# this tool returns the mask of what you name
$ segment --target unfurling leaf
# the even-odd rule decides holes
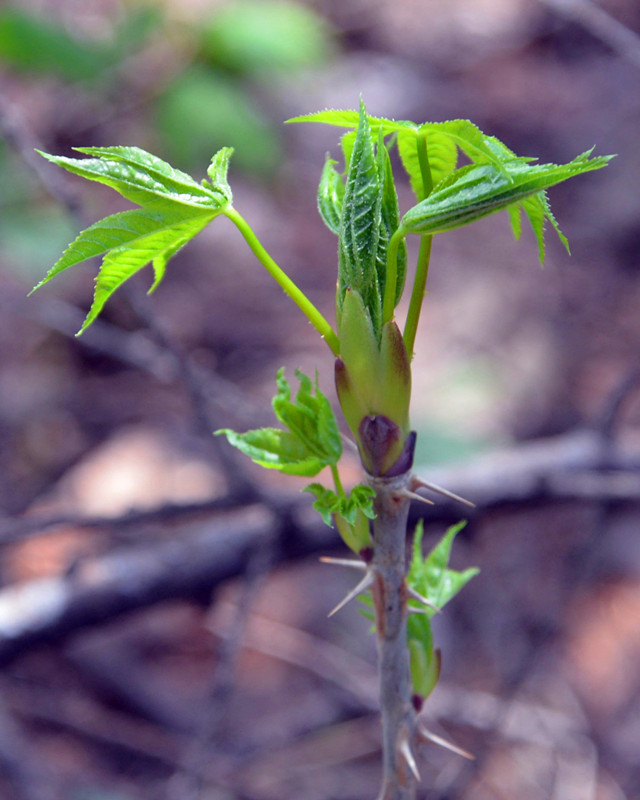
[[[494,213],[521,204],[531,223],[539,242],[541,259],[544,255],[543,242],[543,226],[545,219],[549,220],[565,245],[567,240],[561,235],[543,191],[576,175],[603,168],[613,156],[590,157],[591,150],[564,165],[549,164],[531,165],[524,159],[514,158],[503,162],[501,170],[492,165],[469,166],[458,169],[447,178],[424,200],[409,210],[401,220],[400,228],[404,233],[434,234],[458,228]],[[513,213],[511,219],[515,234],[519,233],[519,226]]]
[[[382,321],[382,307],[386,278],[388,248],[391,237],[398,227],[399,213],[390,160],[381,131],[373,135],[365,110],[362,105],[357,129],[354,134],[343,137],[342,143],[347,171],[344,185],[332,159],[327,158],[318,190],[318,206],[324,222],[339,238],[339,263],[337,304],[340,317],[346,291],[353,290],[358,291],[368,311],[376,335],[379,340]],[[397,254],[396,303],[402,292],[406,269],[406,249],[403,241]]]
[[[342,202],[344,195],[344,185],[341,177],[335,168],[336,161],[327,156],[319,185],[317,197],[318,209],[324,222],[333,233],[338,236],[342,209]]]
[[[462,572],[449,569],[448,564],[452,546],[455,536],[467,525],[464,521],[448,528],[444,536],[425,558],[422,554],[421,548],[424,529],[421,520],[416,527],[414,536],[412,560],[407,580],[409,585],[439,610],[448,602],[480,571],[476,568],[470,568]],[[435,612],[427,607],[427,616],[432,616]],[[415,605],[418,601],[409,601]]]
[[[444,536],[425,558],[422,554],[422,538],[425,531],[421,520],[416,527],[414,537],[412,558],[407,580],[408,586],[439,610],[460,591],[479,571],[477,568],[470,568],[461,572],[447,568],[455,535],[465,526],[466,521],[450,527]],[[407,624],[407,631],[411,660],[411,671],[414,690],[423,697],[428,696],[437,682],[440,670],[440,657],[438,652],[434,650],[430,620],[436,609],[421,604],[417,599],[409,598],[409,605],[416,613],[410,613]]]
[[[248,456],[256,463],[264,467],[276,469],[287,474],[312,477],[318,474],[324,467],[337,464],[342,452],[342,446],[337,424],[328,400],[318,389],[317,382],[314,387],[309,378],[297,371],[300,387],[294,403],[290,398],[290,389],[282,368],[277,375],[278,392],[273,401],[274,411],[278,419],[288,430],[265,428],[239,433],[226,429],[215,431],[216,435],[224,434],[230,443]]]
[[[318,511],[327,525],[331,528],[332,524],[331,516],[336,514],[341,516],[351,526],[355,525],[358,511],[362,512],[367,518],[373,519],[375,515],[373,509],[373,500],[375,493],[371,487],[361,484],[354,487],[348,496],[340,496],[336,492],[317,483],[312,483],[303,490],[314,495],[316,499],[313,505],[314,510]]]

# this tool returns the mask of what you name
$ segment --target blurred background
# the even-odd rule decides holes
[[[345,555],[337,535],[313,516],[301,483],[252,468],[210,435],[214,428],[272,424],[269,404],[277,368],[319,370],[321,388],[331,396],[333,359],[312,328],[258,265],[232,224],[219,219],[173,260],[161,287],[148,299],[151,274],[145,269],[108,303],[102,318],[79,339],[74,337],[89,306],[97,263],[76,268],[26,300],[26,295],[83,226],[126,206],[114,193],[64,174],[35,154],[35,147],[63,156],[82,144],[142,146],[201,179],[215,149],[235,147],[230,176],[236,204],[269,251],[332,320],[337,244],[316,213],[315,193],[326,151],[339,158],[338,129],[282,124],[287,118],[326,107],[355,108],[362,95],[371,114],[418,121],[469,118],[520,154],[561,163],[596,145],[598,154],[619,153],[607,169],[551,190],[552,207],[573,248],[570,258],[551,231],[543,269],[531,230],[515,243],[504,213],[436,239],[416,351],[412,419],[418,434],[417,472],[477,502],[474,513],[441,501],[426,513],[428,545],[465,514],[470,521],[456,544],[455,567],[480,566],[481,573],[434,623],[443,659],[442,680],[423,713],[429,728],[475,754],[473,763],[434,746],[421,752],[422,796],[442,800],[638,800],[640,796],[640,262],[640,7],[635,0],[251,0],[25,0],[0,4],[0,797],[10,800],[362,800],[377,795],[379,763],[374,640],[354,603],[329,621],[326,615],[351,585],[351,575],[317,562],[320,554]],[[408,185],[399,186],[401,209],[413,204]],[[344,476],[357,482],[358,465],[350,463]]]

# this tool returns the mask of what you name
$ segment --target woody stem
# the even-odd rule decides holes
[[[409,500],[401,494],[407,488],[410,478],[409,472],[398,477],[370,479],[376,493],[374,508],[376,515],[373,526],[374,553],[372,567],[376,578],[372,589],[376,623],[379,665],[379,679],[383,737],[383,781],[378,800],[415,800],[416,781],[401,751],[403,739],[409,747],[415,735],[416,714],[412,704],[409,656],[407,645],[406,535]]]

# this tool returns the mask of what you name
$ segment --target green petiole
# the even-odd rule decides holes
[[[412,359],[418,323],[426,290],[426,284],[430,260],[433,235],[422,235],[416,267],[416,272],[407,315],[403,337],[406,349],[410,359]],[[423,190],[421,200],[425,199],[431,192],[433,188],[433,184],[428,152],[427,133],[422,133],[417,138],[416,143],[418,159],[422,180]]]
[[[241,233],[252,251],[261,263],[282,289],[302,311],[311,323],[325,340],[335,356],[339,355],[340,349],[339,339],[329,323],[320,312],[307,297],[272,258],[265,249],[247,222],[233,207],[229,206],[221,212],[234,223]]]
[[[339,475],[338,469],[336,464],[331,464],[330,467],[336,491],[339,497],[343,498],[347,497]]]
[[[395,298],[397,279],[397,262],[398,250],[400,243],[406,234],[400,227],[390,238],[387,252],[386,273],[386,279],[384,293],[382,315],[382,320],[383,324],[388,322],[393,318],[395,305]]]
[[[421,237],[421,242],[416,267],[416,272],[406,319],[403,337],[406,349],[410,359],[412,359],[418,323],[426,290],[426,284],[430,259],[433,236],[427,235]]]

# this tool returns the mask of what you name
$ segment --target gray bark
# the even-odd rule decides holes
[[[411,476],[406,473],[396,478],[370,480],[377,493],[374,503],[376,515],[373,526],[374,553],[371,565],[375,578],[372,590],[376,622],[379,666],[379,677],[383,738],[383,783],[378,800],[415,800],[416,780],[401,748],[411,748],[416,726],[416,715],[412,702],[409,656],[407,645],[406,531],[410,500],[401,493],[406,490]]]

